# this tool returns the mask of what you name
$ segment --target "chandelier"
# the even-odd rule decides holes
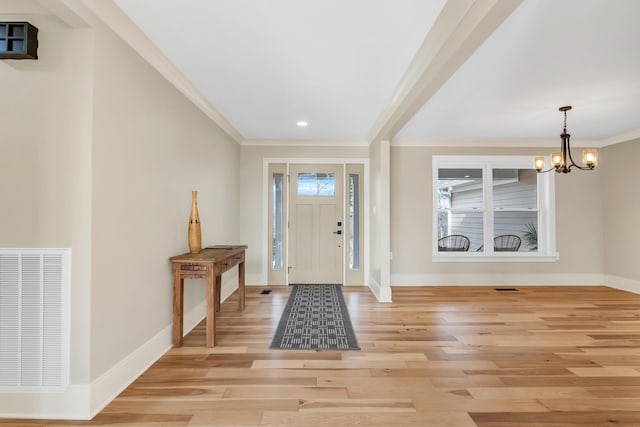
[[[561,151],[551,153],[551,161],[552,167],[546,170],[543,170],[545,166],[544,157],[534,157],[534,167],[538,173],[545,173],[553,170],[558,173],[569,173],[572,167],[583,170],[593,170],[598,164],[598,154],[596,149],[586,149],[582,151],[582,162],[584,166],[580,166],[575,163],[572,157],[570,142],[570,134],[567,133],[567,128],[566,124],[567,118],[567,111],[571,110],[572,106],[563,106],[558,109],[564,113],[564,127],[561,136]]]

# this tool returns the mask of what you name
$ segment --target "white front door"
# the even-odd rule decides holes
[[[289,225],[289,284],[342,284],[343,280],[343,199],[343,165],[321,165],[295,164],[290,166]]]

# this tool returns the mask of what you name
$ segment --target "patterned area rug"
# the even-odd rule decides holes
[[[333,350],[360,350],[348,313],[340,285],[310,285],[294,285],[271,344],[270,349]]]

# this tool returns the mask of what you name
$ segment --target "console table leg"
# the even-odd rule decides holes
[[[206,342],[207,347],[215,347],[215,324],[216,312],[215,308],[217,299],[216,294],[219,294],[216,291],[217,286],[215,282],[221,278],[218,275],[217,279],[214,274],[213,269],[208,269],[206,276]]]
[[[243,311],[245,307],[245,263],[244,261],[239,264],[238,272],[239,286],[238,290],[239,296],[239,311]]]
[[[181,347],[183,338],[183,297],[184,281],[180,276],[180,266],[176,264],[174,266],[174,288],[173,311],[173,320],[172,339],[174,347]]]
[[[217,275],[215,279],[216,293],[215,307],[215,311],[218,312],[220,311],[221,301],[221,285],[222,279],[221,275]]]

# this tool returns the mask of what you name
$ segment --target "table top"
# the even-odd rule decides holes
[[[217,245],[204,248],[198,253],[186,253],[168,258],[173,262],[182,262],[186,263],[199,262],[215,262],[218,260],[230,257],[242,252],[249,247],[245,245]]]

